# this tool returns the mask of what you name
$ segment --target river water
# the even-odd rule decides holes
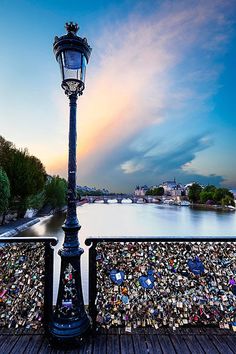
[[[79,237],[82,247],[86,250],[82,257],[82,279],[85,303],[88,303],[88,247],[84,245],[84,240],[89,237],[106,236],[236,236],[236,212],[224,212],[208,210],[202,210],[185,207],[151,204],[135,204],[125,203],[119,204],[115,203],[107,204],[98,204],[85,204],[77,208],[78,217],[82,227],[79,233]],[[65,214],[63,213],[48,217],[42,218],[41,222],[33,226],[27,230],[19,234],[19,236],[53,236],[58,238],[59,242],[56,248],[54,265],[55,269],[54,302],[56,298],[60,266],[60,258],[57,254],[57,250],[60,248],[63,241],[63,232],[61,228],[65,218]]]

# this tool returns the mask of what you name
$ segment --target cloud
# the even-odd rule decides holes
[[[92,174],[86,178],[90,183],[94,183],[94,175],[97,183],[101,186],[105,184],[113,190],[123,191],[122,190],[128,191],[132,190],[133,186],[139,184],[143,184],[154,185],[175,176],[181,182],[186,183],[190,181],[197,181],[204,184],[213,183],[217,185],[223,182],[224,178],[218,174],[206,173],[207,165],[202,166],[205,171],[201,172],[193,167],[192,163],[195,159],[197,155],[206,150],[210,147],[214,146],[214,139],[206,132],[201,134],[188,136],[188,134],[181,136],[172,134],[171,129],[169,136],[157,132],[158,126],[156,129],[150,128],[145,129],[142,133],[137,135],[130,145],[124,145],[119,147],[119,152],[108,155],[106,159],[100,163],[98,169],[94,169]],[[173,127],[173,132],[177,128]]]
[[[121,169],[125,172],[123,173],[132,173],[140,171],[143,171],[145,168],[145,163],[141,162],[136,158],[132,160],[129,160],[125,162],[121,165]]]
[[[113,190],[120,191],[131,191],[135,185],[140,184],[154,185],[168,179],[176,177],[179,182],[186,183],[193,180],[203,184],[213,184],[218,185],[223,182],[224,178],[219,175],[210,173],[208,174],[202,174],[198,171],[194,169],[191,162],[194,161],[196,155],[214,145],[213,139],[206,132],[201,135],[197,135],[180,139],[176,137],[172,139],[159,139],[159,136],[154,142],[154,137],[159,134],[146,129],[141,136],[138,136],[129,147],[125,146],[119,148],[119,154],[111,155],[99,165],[99,170],[94,170],[94,174],[88,177],[90,184],[93,180],[95,174],[96,182],[99,186],[105,185]]]
[[[152,146],[148,151],[146,148],[144,152],[140,151],[135,153],[135,157],[121,164],[121,168],[123,172],[128,174],[138,172],[145,172],[148,174],[162,174],[167,172],[165,171],[172,171],[181,170],[188,173],[191,162],[195,157],[197,153],[208,148],[208,147],[212,145],[211,139],[206,135],[194,136],[184,141],[178,142],[172,141],[172,143],[167,150],[165,146],[161,142],[156,144],[156,146]]]
[[[182,95],[183,83],[176,97],[178,82],[174,82],[176,78],[172,71],[177,65],[186,60],[186,55],[190,55],[187,59],[191,61],[191,51],[197,47],[200,51],[205,45],[209,46],[213,43],[219,42],[219,32],[225,31],[227,21],[221,12],[223,5],[221,1],[188,1],[159,9],[149,16],[139,15],[133,15],[125,22],[110,24],[110,28],[104,29],[103,34],[99,33],[99,39],[94,45],[94,49],[88,76],[88,91],[81,101],[81,131],[82,139],[80,147],[82,153],[94,148],[93,139],[102,135],[99,144],[109,144],[114,138],[119,144],[120,140],[119,132],[122,136],[132,134],[146,125],[162,121],[165,107],[174,106],[176,101],[182,101],[189,97],[185,90]],[[198,63],[199,77],[207,75],[207,70],[212,71],[212,66],[205,67]],[[190,63],[185,69],[185,75],[191,74],[192,70]],[[174,102],[170,102],[169,98],[173,95],[171,88],[175,88]],[[227,38],[226,32],[221,42],[222,47]],[[188,87],[189,96],[194,95],[192,88]],[[213,73],[217,78],[217,72]],[[109,128],[109,134],[105,130]]]
[[[147,127],[158,126],[161,130],[164,124],[172,125],[175,120],[186,120],[190,117],[199,122],[198,131],[205,122],[206,114],[213,109],[211,99],[219,88],[218,81],[222,66],[214,62],[223,53],[231,34],[230,30],[232,22],[230,15],[234,6],[233,1],[189,1],[163,2],[161,6],[153,6],[152,14],[140,13],[140,8],[133,14],[123,20],[113,21],[100,31],[94,40],[92,57],[88,69],[87,90],[79,102],[79,127],[78,154],[82,180],[90,179],[93,173],[95,183],[102,167],[109,171],[113,165],[113,171],[107,174],[112,175],[120,166],[125,176],[139,172],[148,173],[156,164],[159,170],[180,168],[193,160],[197,153],[209,146],[195,135],[173,149],[172,147],[163,154],[156,144],[154,151],[147,142],[145,154],[141,158],[137,149],[129,149],[135,140]],[[111,160],[116,161],[117,165],[111,164]],[[198,146],[190,145],[194,141]],[[185,127],[191,124],[189,120]],[[184,155],[183,149],[187,149]]]

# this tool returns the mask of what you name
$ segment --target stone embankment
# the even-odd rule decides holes
[[[0,226],[0,238],[3,237],[12,237],[17,235],[18,233],[23,231],[27,229],[40,221],[42,217],[44,218],[48,216],[48,217],[58,212],[66,212],[67,208],[67,206],[65,206],[59,209],[55,209],[53,210],[50,206],[46,206],[37,213],[35,217],[18,219],[18,220],[11,221],[7,224]],[[77,201],[77,206],[83,205],[83,204],[87,203],[87,200]]]
[[[28,219],[24,218],[24,219],[17,220],[10,223],[8,225],[0,226],[0,237],[12,237],[23,231],[27,229],[33,225],[39,222],[41,220],[38,218],[34,218]]]
[[[194,204],[190,204],[191,209],[192,208],[208,210],[213,210],[224,211],[228,212],[231,211],[231,212],[236,210],[234,207],[229,207],[225,206],[215,205],[199,204],[195,203]]]

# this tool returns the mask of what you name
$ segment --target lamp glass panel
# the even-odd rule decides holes
[[[62,78],[63,81],[64,79],[64,72],[63,63],[62,54],[61,52],[57,59],[60,67]]]
[[[66,69],[77,70],[81,68],[82,64],[82,56],[80,52],[79,51],[71,50],[67,50],[65,51],[64,52],[64,64]]]
[[[72,50],[67,50],[63,52],[62,53],[62,59],[61,57],[62,63],[63,75],[63,80],[66,79],[71,79],[80,80],[82,63],[82,56],[80,52]]]
[[[64,78],[62,79],[72,79],[79,80],[80,78],[80,70],[74,70],[68,69],[64,67]]]
[[[86,55],[82,54],[82,64],[80,76],[80,80],[83,82],[85,82],[85,78],[86,70],[87,61],[85,56]]]

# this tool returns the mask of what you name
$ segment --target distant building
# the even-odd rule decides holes
[[[136,190],[135,188],[134,195],[137,196],[145,196],[145,195],[149,188],[147,188],[149,187],[145,185],[143,186],[136,186]]]
[[[164,191],[164,195],[168,196],[177,197],[177,196],[181,196],[185,195],[185,190],[183,185],[179,183],[177,183],[175,179],[172,181],[166,181],[159,185],[159,187],[163,187]]]
[[[95,187],[82,186],[78,185],[77,186],[77,190],[83,191],[84,193],[88,192],[86,193],[90,193],[90,196],[92,192],[96,193],[98,191],[102,193],[103,194],[110,194],[110,192],[106,189],[102,188],[104,189],[99,189]]]

